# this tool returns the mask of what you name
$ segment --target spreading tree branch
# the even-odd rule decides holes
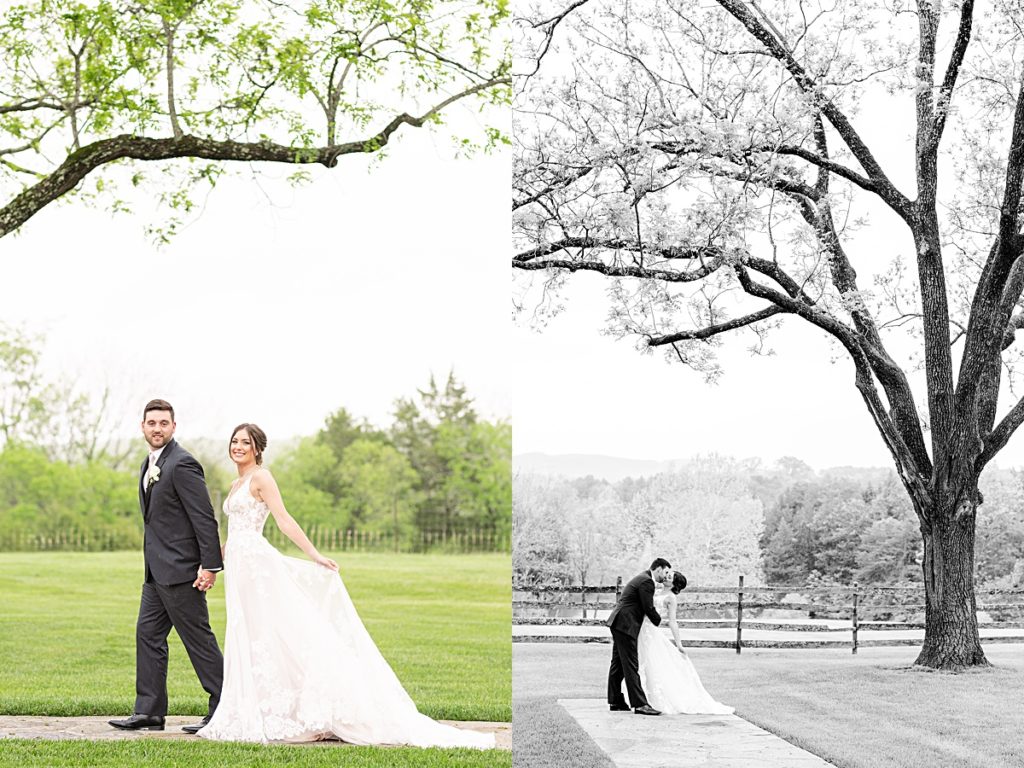
[[[697,329],[659,336],[648,336],[647,341],[648,346],[654,347],[661,346],[687,340],[705,340],[714,336],[753,324],[787,311],[780,307],[773,305],[761,310],[730,320]]]
[[[515,268],[527,271],[537,271],[551,269],[560,269],[572,272],[582,271],[599,273],[609,277],[625,277],[655,280],[671,283],[681,283],[692,282],[702,279],[718,269],[724,263],[720,261],[707,264],[697,269],[685,272],[617,264],[607,264],[602,262],[565,259],[550,259],[541,261],[514,261]]]
[[[1021,398],[1011,409],[984,440],[984,447],[976,463],[976,471],[980,473],[981,469],[1001,450],[1024,421],[1024,398]]]
[[[392,119],[382,130],[366,139],[316,148],[291,147],[270,142],[243,142],[210,139],[187,135],[177,138],[152,138],[130,135],[123,135],[93,142],[72,153],[58,168],[36,184],[25,190],[0,210],[0,237],[11,233],[44,207],[73,189],[90,173],[101,166],[122,159],[156,161],[188,157],[219,161],[270,162],[293,164],[319,164],[329,168],[334,168],[341,156],[357,153],[375,153],[387,145],[392,135],[403,125],[420,128],[447,107],[459,100],[491,88],[510,84],[510,77],[499,77],[479,84],[448,97],[418,117],[403,113]]]
[[[813,98],[817,106],[841,136],[871,180],[876,183],[878,194],[893,210],[905,220],[911,219],[911,203],[891,182],[865,143],[844,114],[833,101],[825,96],[818,85],[795,58],[778,35],[763,21],[755,16],[741,0],[717,0],[720,5],[735,18],[767,49],[771,56],[778,60],[791,74],[801,89]]]
[[[544,188],[536,192],[530,193],[519,199],[513,199],[512,207],[513,211],[533,203],[550,194],[567,188],[594,170],[595,166],[587,165],[555,176]]]
[[[933,130],[928,142],[930,151],[937,151],[944,129],[952,96],[972,34],[972,24],[974,5],[974,0],[964,0],[961,9],[961,15],[957,36],[948,66],[935,105],[935,121]]]
[[[625,251],[639,251],[641,246],[634,240],[612,239],[603,239],[587,237],[566,238],[521,252],[513,258],[513,265],[522,269],[524,263],[561,251],[572,249],[579,249],[581,253],[587,250]],[[724,249],[711,246],[688,246],[654,247],[647,245],[646,249],[648,253],[654,254],[665,260],[697,259],[702,261],[709,260],[721,262],[726,255]]]
[[[780,145],[764,144],[749,147],[737,152],[730,153],[710,151],[704,144],[692,142],[658,142],[651,145],[653,149],[681,156],[696,154],[704,154],[737,163],[746,162],[760,154],[791,156],[799,158],[817,167],[831,172],[847,180],[868,191],[881,195],[878,183],[819,153],[818,154],[800,146],[784,144]],[[807,196],[815,198],[816,194],[811,193]]]
[[[580,7],[586,4],[590,0],[575,0],[560,13],[545,20],[533,23],[534,29],[543,29],[543,43],[534,61],[534,67],[532,71],[524,74],[528,79],[537,73],[544,57],[547,53],[553,41],[556,28],[567,16]]]
[[[855,382],[884,441],[892,454],[904,485],[913,498],[924,501],[928,498],[928,491],[922,481],[922,467],[918,466],[914,453],[907,445],[881,401],[873,382],[871,363],[856,331],[826,312],[770,288],[752,279],[743,265],[736,265],[735,269],[741,285],[746,293],[770,301],[786,311],[796,314],[834,337],[849,353],[854,363],[857,374]],[[915,504],[915,508],[927,508],[925,504]]]

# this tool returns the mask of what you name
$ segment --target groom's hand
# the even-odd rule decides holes
[[[216,581],[216,573],[199,568],[197,575],[197,579],[193,582],[193,587],[204,592],[213,587]]]

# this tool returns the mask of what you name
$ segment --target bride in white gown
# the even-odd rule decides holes
[[[681,573],[675,572],[671,580],[672,586],[655,600],[664,602],[658,612],[666,616],[674,640],[671,640],[645,617],[637,639],[639,673],[641,684],[651,706],[665,714],[731,714],[735,709],[719,703],[705,690],[693,665],[683,649],[676,620],[677,595],[686,585],[686,579]]]
[[[208,739],[245,742],[304,741],[333,738],[360,745],[408,745],[422,747],[494,747],[494,736],[443,725],[421,714],[365,629],[337,572],[338,564],[320,554],[286,510],[273,476],[260,466],[267,436],[256,425],[243,424],[234,431],[228,452],[238,466],[239,476],[223,506],[228,520],[228,538],[225,547],[225,596],[227,617],[223,689],[217,709],[198,735]],[[281,555],[262,535],[263,524],[271,513],[281,530],[311,558],[311,562]]]

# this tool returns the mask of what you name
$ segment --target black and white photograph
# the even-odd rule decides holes
[[[544,0],[517,4],[513,16],[513,627],[514,764],[523,768],[618,768],[706,766],[886,768],[1020,766],[1024,757],[1016,715],[1024,706],[1024,440],[1016,434],[1024,418],[1019,330],[1024,328],[1024,6],[1019,2],[813,2]]]

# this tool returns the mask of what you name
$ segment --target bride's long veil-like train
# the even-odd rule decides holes
[[[637,639],[639,670],[642,686],[651,706],[665,714],[733,714],[734,708],[719,703],[706,691],[694,666],[688,656],[681,654],[667,635],[645,618]]]

